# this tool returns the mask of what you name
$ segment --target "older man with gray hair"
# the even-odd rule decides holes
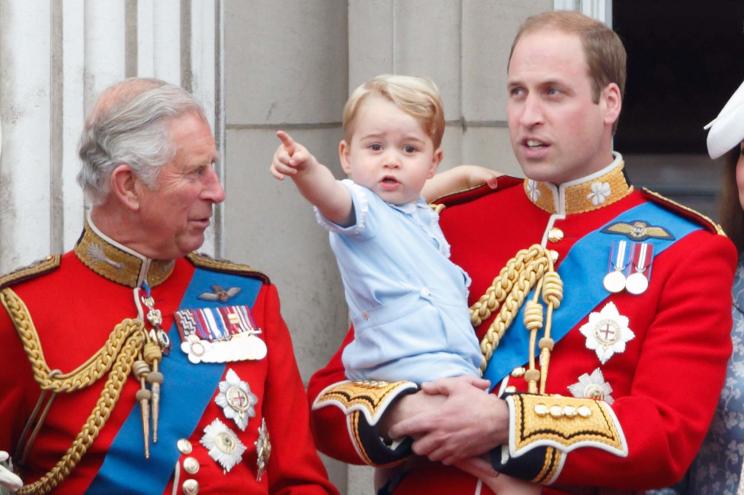
[[[128,79],[105,90],[88,116],[80,146],[82,168],[78,178],[91,206],[82,234],[73,251],[49,258],[0,278],[0,363],[0,456],[11,451],[15,469],[26,484],[19,488],[19,479],[0,469],[0,484],[19,493],[151,493],[267,493],[336,494],[317,455],[309,430],[306,399],[286,327],[280,315],[277,292],[266,276],[246,266],[193,253],[202,243],[215,206],[225,195],[213,165],[218,159],[215,142],[201,105],[184,89],[153,79]]]

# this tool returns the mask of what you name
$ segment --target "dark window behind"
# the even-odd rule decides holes
[[[717,200],[723,168],[721,163],[712,163],[707,154],[703,126],[714,118],[731,95],[744,79],[744,0],[613,0],[613,27],[623,40],[628,52],[628,78],[620,123],[614,145],[626,158],[626,170],[634,185],[647,187],[713,217],[717,217]]]

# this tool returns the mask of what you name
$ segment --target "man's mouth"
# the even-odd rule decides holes
[[[535,139],[525,139],[523,142],[524,146],[525,146],[529,149],[538,149],[543,148],[548,146],[545,142]]]
[[[191,222],[199,225],[200,226],[205,228],[209,226],[211,219],[210,217],[206,217],[202,218],[197,218],[191,219]]]

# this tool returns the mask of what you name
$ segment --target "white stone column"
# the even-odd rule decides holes
[[[81,232],[84,218],[84,203],[82,191],[76,180],[80,165],[78,154],[78,144],[85,117],[85,84],[84,80],[85,68],[85,0],[65,0],[64,8],[60,8],[62,19],[62,40],[56,40],[57,49],[61,49],[63,62],[61,72],[53,74],[55,84],[61,88],[62,98],[60,103],[62,107],[61,118],[53,125],[61,127],[62,139],[60,181],[60,197],[54,201],[61,201],[63,214],[62,223],[63,233],[61,246],[55,247],[54,251],[64,251],[72,248]]]
[[[180,23],[181,15],[180,0],[137,0],[137,75],[141,77],[154,77],[178,85],[182,84],[180,57],[181,52]]]
[[[181,39],[182,51],[188,47],[190,70],[186,71],[182,68],[183,78],[182,84],[190,88],[191,92],[202,104],[215,136],[220,159],[217,165],[218,175],[225,181],[225,162],[224,158],[225,142],[224,82],[222,78],[223,70],[223,22],[222,13],[224,8],[222,0],[207,2],[200,0],[190,0],[190,24],[189,29],[190,39]],[[224,219],[223,205],[217,205],[215,209],[212,224],[206,232],[205,242],[201,250],[219,257],[223,257],[222,238]]]
[[[0,65],[2,72],[0,95],[0,112],[2,116],[3,136],[2,156],[0,164],[0,246],[0,271],[4,272],[49,254],[51,241],[50,224],[50,81],[51,59],[50,53],[51,11],[50,2],[41,0],[5,3],[0,8]]]
[[[222,0],[207,2],[200,0],[96,0],[4,0],[0,6],[0,110],[4,134],[0,170],[0,272],[5,272],[52,253],[70,249],[79,235],[84,217],[83,196],[76,179],[80,164],[77,149],[85,114],[102,90],[129,75],[156,77],[191,88],[204,106],[213,128],[219,129],[223,113],[215,99],[220,93],[222,72],[217,68],[222,59],[216,55],[221,49],[221,25],[216,13],[221,11]],[[204,249],[213,253],[222,229],[211,229]],[[181,23],[188,16],[188,26]]]
[[[85,109],[89,109],[101,90],[125,77],[126,52],[125,47],[125,0],[85,0]]]

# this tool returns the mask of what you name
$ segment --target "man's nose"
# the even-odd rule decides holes
[[[537,124],[542,123],[543,119],[542,104],[535,96],[529,95],[524,100],[520,117],[520,123],[528,127]]]
[[[209,175],[206,180],[205,187],[202,194],[202,198],[213,202],[214,203],[220,203],[224,201],[225,197],[225,192],[215,168],[210,168]]]

